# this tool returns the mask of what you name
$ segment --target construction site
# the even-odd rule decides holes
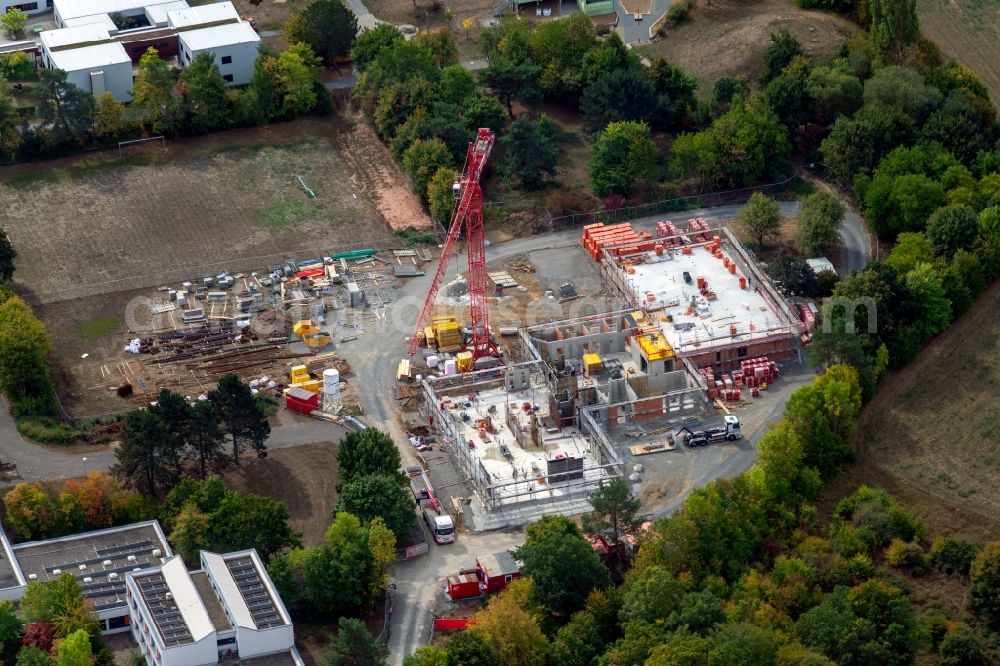
[[[96,355],[82,361],[95,383],[89,390],[104,396],[113,404],[145,405],[154,400],[161,389],[170,389],[192,400],[204,400],[222,375],[233,372],[249,383],[253,392],[263,391],[283,400],[286,407],[298,413],[330,417],[361,414],[359,396],[350,382],[341,380],[352,374],[351,364],[334,348],[362,340],[368,330],[385,319],[386,305],[393,301],[399,279],[421,275],[420,265],[432,257],[427,250],[402,249],[379,253],[372,249],[360,249],[243,273],[203,276],[156,289],[129,311],[124,344],[108,355]]]
[[[474,530],[525,523],[547,513],[577,514],[589,509],[586,495],[603,482],[614,477],[628,478],[655,509],[753,454],[753,445],[744,440],[764,425],[768,414],[809,374],[801,363],[801,346],[808,342],[810,322],[782,299],[750,254],[726,226],[695,217],[683,224],[659,219],[640,230],[629,224],[585,227],[567,262],[598,264],[606,290],[600,300],[589,298],[591,310],[601,306],[607,311],[521,326],[515,331],[484,327],[497,352],[477,355],[471,343],[474,327],[460,310],[438,297],[428,311],[428,325],[418,330],[427,349],[404,363],[421,380],[423,436],[444,449],[468,495],[452,502]],[[504,299],[495,269],[488,273],[496,292],[489,305]]]

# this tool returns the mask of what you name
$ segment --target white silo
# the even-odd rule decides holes
[[[339,409],[341,404],[340,397],[340,388],[339,371],[334,368],[328,368],[323,371],[323,411],[328,412],[335,412]]]

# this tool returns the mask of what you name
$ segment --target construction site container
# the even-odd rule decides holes
[[[458,575],[449,576],[447,579],[447,596],[453,601],[477,597],[481,595],[480,582],[476,569],[469,571],[464,571]]]
[[[599,374],[602,370],[603,366],[601,357],[597,354],[589,353],[583,355],[583,364],[585,373],[589,375]]]
[[[298,413],[307,414],[317,409],[319,405],[319,397],[318,393],[306,390],[297,387],[293,387],[286,390],[284,395],[286,407],[290,410]]]

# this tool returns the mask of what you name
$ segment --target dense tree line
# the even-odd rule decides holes
[[[155,516],[155,503],[133,491],[122,488],[114,479],[97,472],[91,472],[84,480],[70,479],[57,486],[21,482],[3,496],[5,509],[4,522],[11,536],[18,541],[37,540],[131,523]]]
[[[819,520],[813,504],[825,480],[833,477],[853,455],[850,439],[862,401],[861,379],[852,367],[838,364],[794,392],[782,419],[758,441],[758,461],[750,471],[731,479],[718,480],[694,491],[675,515],[659,520],[641,539],[636,561],[623,586],[612,588],[605,569],[572,521],[548,516],[530,527],[525,545],[513,553],[523,561],[524,580],[515,582],[476,616],[477,623],[444,646],[422,648],[407,659],[407,666],[472,663],[506,666],[673,666],[679,664],[912,664],[920,651],[933,650],[948,664],[986,664],[990,655],[979,626],[933,614],[917,616],[904,575],[918,577],[933,569],[968,582],[974,609],[985,625],[1000,620],[1000,606],[994,603],[1000,584],[1000,550],[995,543],[984,548],[955,538],[937,539],[927,551],[922,521],[883,490],[862,487],[839,502],[826,522]],[[478,661],[465,663],[460,655],[473,650]]]
[[[13,415],[22,428],[27,422],[58,423],[58,410],[54,390],[47,363],[50,346],[50,342],[43,325],[35,316],[30,307],[7,286],[6,281],[13,275],[13,261],[16,255],[5,234],[0,229],[0,390],[7,398]]]

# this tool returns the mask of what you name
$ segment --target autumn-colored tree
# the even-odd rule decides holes
[[[476,615],[476,624],[469,630],[482,638],[498,654],[500,666],[542,666],[545,662],[548,649],[548,641],[539,627],[537,620],[522,609],[510,594],[505,593],[491,599],[486,609]]]
[[[27,646],[34,646],[46,652],[50,651],[53,645],[54,631],[50,622],[43,620],[38,620],[29,624],[25,627],[22,639],[22,645]]]

